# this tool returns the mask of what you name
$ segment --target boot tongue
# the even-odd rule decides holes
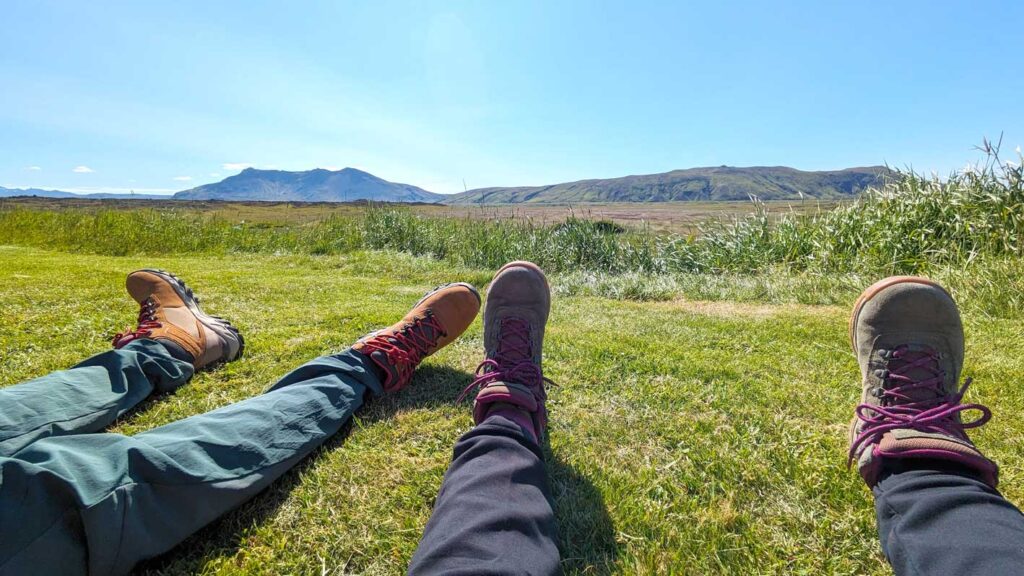
[[[434,345],[440,338],[442,334],[432,325],[419,318],[411,322],[401,329],[401,333],[415,337],[420,342],[428,342]],[[392,344],[398,346],[404,345],[392,336],[386,339]]]
[[[531,343],[529,335],[529,325],[523,320],[516,318],[504,318],[501,323],[496,359],[502,364],[511,367],[524,362],[532,362],[532,356]]]
[[[913,350],[904,348],[895,351],[888,365],[890,376],[890,388],[900,388],[900,393],[907,398],[897,403],[932,401],[946,397],[948,393],[944,389],[945,374],[940,365],[938,356],[934,352],[927,350]]]

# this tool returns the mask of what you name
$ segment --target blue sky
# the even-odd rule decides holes
[[[972,146],[1004,132],[1007,153],[1024,142],[1024,2],[869,1],[865,2],[417,2],[93,2],[6,0],[0,5],[0,186],[53,188],[76,191],[174,191],[221,179],[248,165],[293,170],[355,166],[384,178],[447,193],[482,186],[540,184],[711,165],[785,165],[812,170],[884,163],[944,174],[979,158]]]

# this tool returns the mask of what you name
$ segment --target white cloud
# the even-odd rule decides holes
[[[248,163],[222,163],[222,169],[228,171],[238,171],[243,170],[252,166],[252,164]]]
[[[25,168],[25,170],[30,171],[41,171],[42,169],[41,167],[37,166],[29,166]]]
[[[219,173],[210,173],[209,176],[212,177],[219,177],[222,175]]]
[[[73,168],[72,172],[77,173],[92,173],[95,171],[87,166],[81,165],[74,168]]]
[[[187,182],[192,180],[192,176],[177,176],[172,179],[176,181]]]

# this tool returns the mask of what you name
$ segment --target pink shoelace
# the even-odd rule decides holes
[[[848,467],[868,447],[878,443],[887,432],[898,429],[910,429],[922,432],[940,434],[967,440],[965,430],[982,426],[991,418],[991,411],[981,404],[961,404],[963,397],[971,382],[969,377],[954,394],[946,394],[943,388],[945,373],[940,367],[938,354],[934,350],[912,351],[906,346],[900,346],[888,353],[886,371],[881,376],[890,384],[888,388],[877,388],[874,395],[884,402],[880,407],[862,403],[856,407],[855,414],[864,424],[861,432],[852,444],[848,457]],[[960,422],[960,412],[977,409],[982,415],[975,420],[966,423]],[[913,370],[922,370],[931,375],[923,378],[913,378],[907,374]],[[932,394],[920,394],[921,390]]]
[[[153,330],[162,327],[161,323],[155,320],[156,303],[152,299],[148,298],[140,304],[140,310],[137,323],[137,327],[133,330],[129,327],[125,328],[124,332],[120,332],[115,335],[112,340],[113,347],[118,349],[126,345],[132,341],[147,337],[151,335]]]
[[[494,358],[485,360],[477,367],[474,380],[463,390],[457,401],[461,402],[472,391],[481,389],[492,382],[512,382],[526,385],[541,402],[547,398],[543,383],[554,385],[551,380],[543,376],[541,367],[533,362],[529,323],[521,318],[509,317],[502,320],[499,335],[498,349]]]

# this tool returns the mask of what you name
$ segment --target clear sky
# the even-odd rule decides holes
[[[785,165],[812,170],[884,163],[944,174],[979,158],[972,146],[1005,133],[1005,152],[1024,142],[1024,1],[705,2],[435,1],[295,2],[210,1],[138,2],[4,0],[0,5],[0,186],[53,188],[75,191],[173,191],[224,178],[246,165],[293,170],[355,166],[384,178],[446,193],[482,186],[543,184],[710,165]]]

